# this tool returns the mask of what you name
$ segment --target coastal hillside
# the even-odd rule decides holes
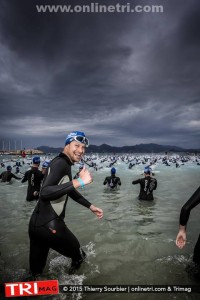
[[[181,152],[199,153],[200,149],[185,149],[180,147],[167,145],[162,145],[151,143],[149,144],[140,144],[132,146],[126,146],[118,147],[107,145],[108,144],[103,144],[99,146],[95,145],[90,145],[88,149],[87,148],[87,153],[150,153]],[[41,146],[36,149],[42,151],[45,153],[57,153],[63,150],[63,147],[56,148],[47,146]]]

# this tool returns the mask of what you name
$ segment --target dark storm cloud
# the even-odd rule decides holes
[[[164,144],[172,144],[185,147],[199,147],[199,99],[200,45],[199,26],[200,6],[198,1],[192,1],[185,3],[179,0],[173,1],[173,4],[168,1],[148,1],[149,4],[162,4],[164,8],[164,13],[156,14],[71,14],[54,13],[38,14],[34,4],[44,4],[44,1],[24,1],[8,0],[2,2],[0,14],[0,65],[1,69],[0,78],[0,108],[3,113],[0,122],[2,133],[2,138],[27,140],[27,144],[33,146],[47,143],[51,145],[61,145],[67,132],[76,129],[81,129],[87,132],[93,144],[107,143],[111,145],[133,145],[140,142],[146,143],[153,142]],[[85,1],[63,1],[48,1],[48,4],[60,4],[81,3],[85,5]],[[145,1],[130,1],[136,4],[147,4]],[[105,1],[112,4],[117,1]]]

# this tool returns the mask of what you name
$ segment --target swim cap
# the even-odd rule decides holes
[[[150,174],[152,171],[153,170],[149,167],[145,167],[144,170],[145,175],[146,174]]]
[[[40,164],[40,157],[38,156],[35,156],[35,158],[34,156],[32,160],[34,164]]]
[[[7,165],[7,171],[11,171],[12,169],[13,168],[9,165],[8,167]]]
[[[65,146],[69,144],[73,141],[75,140],[76,141],[80,143],[82,143],[86,145],[87,148],[89,145],[89,141],[85,136],[84,132],[76,131],[74,131],[70,133],[67,137],[65,141]]]
[[[45,161],[44,163],[43,161],[42,168],[46,168],[45,169],[48,167],[49,163],[49,162]]]
[[[111,170],[111,174],[115,174],[116,173],[116,169],[113,167]]]

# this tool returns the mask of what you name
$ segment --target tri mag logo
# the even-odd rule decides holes
[[[57,294],[59,293],[59,289],[58,280],[49,280],[45,281],[37,281],[25,282],[5,283],[5,296],[8,297],[30,296],[53,294]]]

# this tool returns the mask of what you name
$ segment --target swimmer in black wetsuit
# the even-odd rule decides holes
[[[16,170],[15,174],[21,173],[20,172],[19,165],[18,167],[17,165]]]
[[[30,170],[26,171],[26,172],[21,182],[23,183],[27,181],[28,181],[28,185],[27,192],[26,200],[29,201],[38,200],[39,198],[39,194],[41,186],[42,181],[44,176],[40,170],[38,170],[38,168],[40,164],[40,157],[36,156],[37,157],[33,157],[33,165]]]
[[[5,182],[10,183],[12,178],[14,178],[18,180],[22,179],[19,177],[18,177],[11,172],[12,171],[12,167],[11,166],[7,166],[7,171],[5,171],[0,174],[0,178],[2,182]]]
[[[111,176],[106,177],[103,183],[103,185],[106,185],[112,189],[117,188],[118,185],[121,186],[121,181],[119,177],[115,176],[116,172],[116,168],[115,170],[114,166],[111,170]]]
[[[190,198],[183,206],[180,213],[180,217],[179,224],[180,224],[179,231],[176,238],[176,245],[181,249],[185,246],[186,242],[186,226],[189,219],[190,213],[190,211],[200,203],[200,185],[198,188]],[[199,268],[200,271],[200,234],[194,249],[193,257],[193,261]]]
[[[31,217],[29,225],[30,249],[30,269],[33,275],[41,274],[45,266],[49,250],[51,248],[63,255],[72,259],[71,270],[79,268],[80,264],[83,262],[85,254],[81,248],[78,240],[65,224],[64,220],[65,216],[65,211],[68,199],[68,196],[78,203],[90,209],[99,218],[103,218],[103,211],[93,205],[82,196],[76,189],[77,188],[92,183],[92,178],[88,170],[84,167],[80,173],[78,179],[72,179],[71,167],[74,163],[80,161],[85,152],[85,148],[89,143],[84,133],[79,131],[77,132],[73,132],[67,136],[63,152],[61,153],[50,162],[47,173],[45,175],[38,203]]]
[[[157,180],[154,178],[153,178],[150,176],[152,171],[151,168],[148,167],[144,169],[144,174],[145,178],[140,179],[133,181],[132,180],[132,184],[140,184],[140,190],[139,197],[138,195],[139,200],[154,200],[153,194],[153,190],[156,190],[157,186]]]

